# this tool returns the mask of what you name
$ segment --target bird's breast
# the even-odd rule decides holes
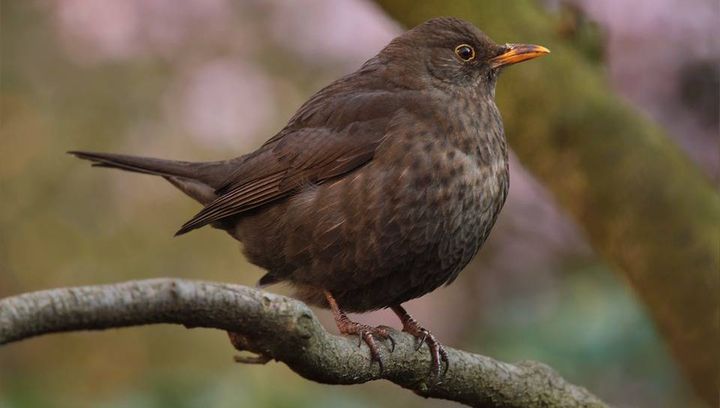
[[[377,219],[376,230],[381,250],[409,257],[422,253],[434,258],[434,262],[422,261],[423,267],[414,264],[414,273],[425,274],[418,281],[425,279],[430,275],[435,285],[451,280],[473,257],[487,237],[506,198],[508,186],[507,154],[502,133],[481,138],[475,129],[457,129],[465,134],[449,138],[431,134],[400,137],[383,147],[367,169],[367,173],[358,177],[367,178],[367,211],[383,214]],[[383,180],[374,186],[375,180]]]

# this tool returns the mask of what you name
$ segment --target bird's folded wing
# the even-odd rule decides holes
[[[349,102],[345,100],[335,101],[337,106],[330,112],[319,110],[325,117],[307,113],[303,116],[296,116],[285,129],[255,152],[246,156],[223,185],[216,191],[218,197],[182,226],[176,236],[227,217],[238,214],[293,194],[301,187],[310,183],[320,183],[353,170],[371,160],[377,148],[384,139],[386,127],[393,114],[393,108],[401,104],[391,96],[379,101],[380,95],[372,95],[366,98],[354,97]],[[355,114],[352,121],[342,108],[353,110]],[[317,126],[319,121],[326,126]]]

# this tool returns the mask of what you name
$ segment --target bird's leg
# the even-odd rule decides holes
[[[383,364],[375,338],[388,339],[391,343],[391,353],[395,347],[395,342],[386,327],[381,326],[375,327],[355,322],[349,319],[343,310],[338,306],[337,302],[329,291],[323,291],[332,312],[337,326],[341,334],[348,335],[358,335],[361,341],[364,341],[370,350],[371,357],[371,361],[377,361],[380,368],[380,372],[383,373]]]
[[[449,367],[449,362],[447,353],[443,347],[430,332],[423,327],[400,305],[396,305],[391,307],[393,311],[399,318],[403,325],[403,330],[419,339],[420,341],[416,350],[418,350],[423,344],[427,344],[431,354],[432,362],[431,371],[434,382],[439,378],[440,373],[441,361],[445,363],[444,375],[447,371]]]

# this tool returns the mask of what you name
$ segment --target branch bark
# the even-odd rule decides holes
[[[233,344],[262,357],[258,360],[274,359],[283,362],[304,378],[326,384],[357,384],[383,378],[425,397],[449,399],[477,407],[606,407],[604,403],[585,389],[568,383],[546,365],[530,361],[508,364],[483,356],[447,348],[450,363],[448,371],[440,384],[428,385],[430,361],[429,352],[415,350],[415,338],[404,333],[393,333],[397,343],[395,351],[384,353],[384,372],[380,374],[378,364],[371,364],[367,348],[357,346],[357,340],[328,333],[306,305],[294,299],[238,285],[166,278],[105,285],[55,289],[18,295],[0,300],[0,345],[44,334],[83,330],[93,330],[163,323],[181,324],[189,328],[198,327],[219,329],[235,333]]]

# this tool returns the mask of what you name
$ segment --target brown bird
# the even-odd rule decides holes
[[[452,282],[483,245],[506,198],[509,184],[507,147],[501,117],[494,100],[496,80],[503,67],[549,53],[547,49],[538,45],[496,44],[472,24],[455,18],[434,18],[399,36],[355,72],[328,85],[303,104],[284,128],[252,153],[228,160],[211,162],[187,162],[104,153],[70,152],[80,158],[91,160],[95,165],[161,176],[204,206],[202,210],[180,228],[176,236],[207,225],[224,230],[243,243],[246,256],[253,263],[267,270],[259,285],[288,282],[296,288],[297,297],[313,305],[332,309],[340,333],[358,335],[367,343],[373,360],[383,365],[375,338],[392,340],[387,329],[352,322],[344,312],[363,312],[390,307],[400,318],[404,330],[428,345],[432,358],[432,377],[437,378],[443,361],[447,370],[447,356],[441,344],[409,315],[401,304]]]

